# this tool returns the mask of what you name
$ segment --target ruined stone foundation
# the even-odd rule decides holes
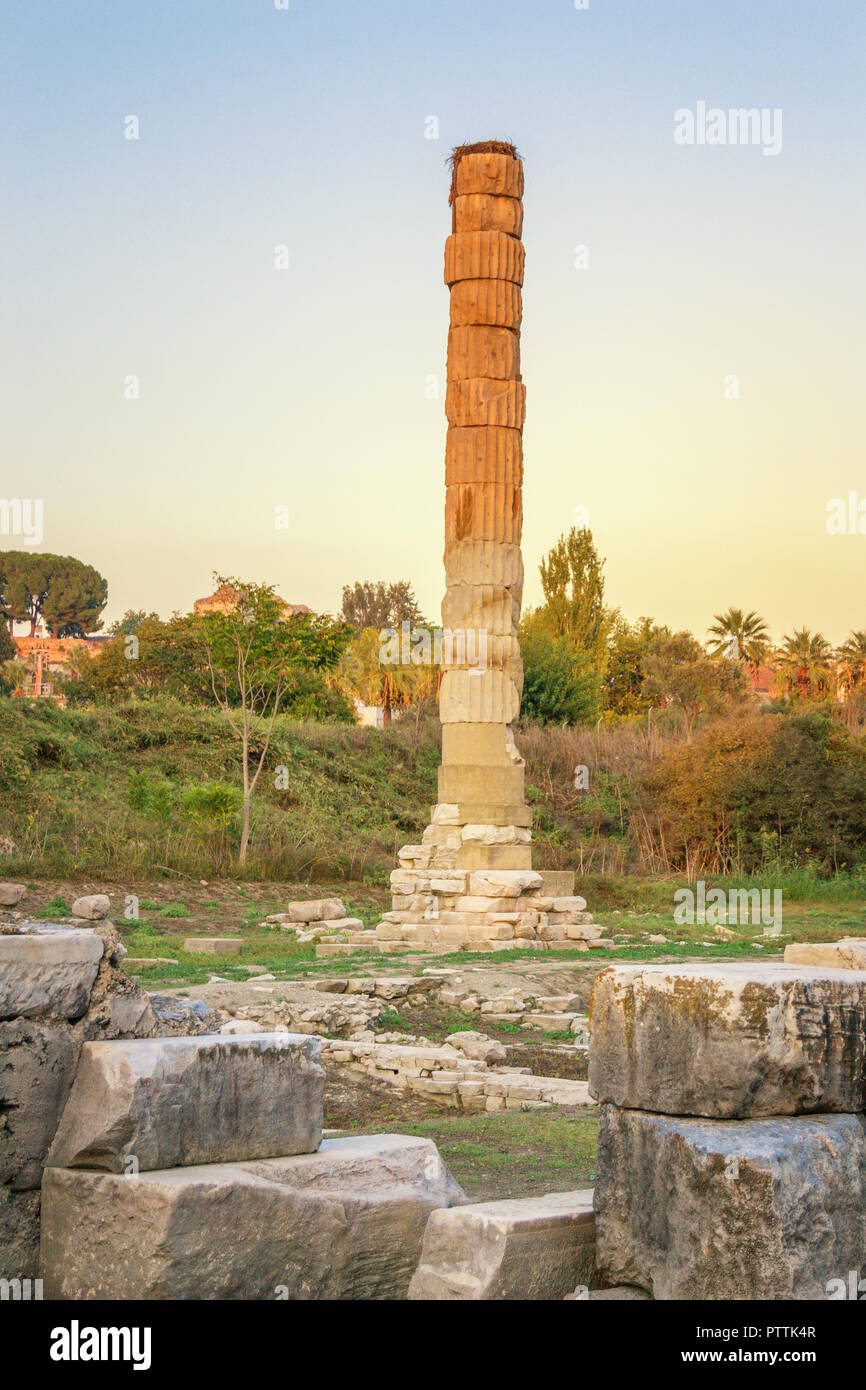
[[[521,556],[524,388],[519,371],[523,273],[523,164],[510,145],[462,146],[453,153],[452,230],[445,247],[445,281],[450,290],[446,407],[445,595],[442,607],[444,633],[440,701],[442,752],[437,801],[419,845],[404,846],[392,877],[393,907],[376,931],[381,947],[403,943],[443,949],[497,949],[513,943],[586,947],[602,933],[573,892],[573,874],[542,875],[532,870],[530,811],[524,795],[524,766],[510,728],[519,715],[523,672],[518,636],[523,580]]]

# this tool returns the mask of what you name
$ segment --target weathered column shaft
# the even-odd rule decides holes
[[[437,801],[419,844],[403,846],[391,879],[393,906],[376,929],[380,949],[491,950],[520,946],[585,949],[602,933],[573,892],[573,873],[535,873],[531,866],[531,815],[524,798],[524,767],[510,729],[519,712],[523,675],[518,636],[523,580],[521,551],[524,388],[520,375],[520,332],[524,259],[522,232],[523,167],[513,147],[499,142],[458,148],[453,154],[452,230],[445,247],[445,280],[450,289],[446,408],[447,420],[443,633],[440,702],[442,752]]]
[[[455,634],[450,655],[445,642],[439,710],[443,728],[443,751],[438,800],[452,824],[492,827],[488,835],[460,846],[457,867],[529,868],[531,860],[528,828],[531,818],[524,801],[523,767],[509,731],[519,712],[523,676],[518,637],[523,574],[520,546],[522,523],[522,432],[526,393],[520,375],[520,330],[525,252],[520,237],[523,221],[523,167],[512,148],[479,146],[455,150],[451,198],[453,231],[445,246],[445,280],[452,295],[447,359],[445,556],[446,592],[442,609],[443,627]]]

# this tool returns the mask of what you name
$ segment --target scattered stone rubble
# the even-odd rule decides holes
[[[719,966],[620,966],[601,972],[595,983],[591,1006],[590,1091],[603,1105],[595,1194],[598,1267],[605,1282],[639,1286],[658,1299],[808,1300],[828,1298],[828,1286],[866,1263],[866,1119],[863,1115],[866,1024],[866,972],[780,965],[739,964]]]
[[[463,1030],[453,1033],[442,1046],[408,1034],[381,1028],[381,1021],[389,1004],[434,1002],[466,1008],[467,998],[482,1021],[519,1023],[524,1028],[571,1032],[574,1042],[562,1051],[585,1051],[589,1020],[577,1010],[577,996],[529,996],[524,992],[498,991],[490,996],[478,985],[479,995],[472,996],[446,976],[338,978],[268,984],[215,981],[199,989],[204,998],[192,1002],[175,996],[158,996],[163,1017],[166,1001],[195,1005],[211,1018],[227,1019],[217,1025],[223,1035],[280,1028],[323,1037],[323,1060],[331,1067],[342,1067],[427,1098],[437,1105],[470,1110],[524,1109],[552,1105],[580,1106],[590,1104],[586,1082],[532,1074],[530,1067],[505,1067],[506,1048],[477,1030]]]
[[[268,924],[277,925],[284,931],[293,931],[298,942],[304,943],[324,939],[342,940],[347,932],[352,938],[365,933],[363,920],[347,916],[343,901],[339,899],[321,899],[317,900],[288,902],[287,912],[268,915],[265,920]],[[369,937],[375,947],[375,933],[370,933]]]
[[[418,1046],[361,1041],[326,1040],[323,1044],[323,1059],[327,1065],[339,1065],[388,1083],[398,1089],[419,1094],[441,1106],[475,1111],[522,1110],[553,1105],[576,1106],[592,1105],[587,1084],[583,1081],[532,1075],[530,1067],[490,1067],[484,1059],[469,1056],[455,1044]]]

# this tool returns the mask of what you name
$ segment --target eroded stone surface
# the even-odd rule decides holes
[[[346,910],[343,902],[338,899],[323,899],[316,900],[292,902],[288,904],[288,918],[291,922],[300,923],[305,922],[332,921],[346,918]]]
[[[81,1045],[79,1034],[71,1027],[25,1018],[0,1022],[0,1183],[8,1183],[16,1189],[39,1188],[45,1156],[52,1141],[72,1086]]]
[[[15,1191],[8,1187],[0,1186],[0,1279],[33,1279],[38,1276],[39,1255],[40,1191]]]
[[[563,1298],[578,1286],[590,1287],[596,1281],[594,1221],[591,1189],[470,1205],[432,1213],[426,1228],[420,1262],[408,1292],[410,1300],[542,1300]]]
[[[310,1152],[317,1148],[321,1137],[324,1072],[318,1063],[320,1048],[318,1039],[274,1032],[261,1035],[180,1037],[85,1044],[74,1084],[46,1163],[52,1167],[83,1167],[121,1173],[132,1159],[137,1171]]]
[[[593,985],[588,1083],[593,1096],[620,1106],[672,1114],[740,1118],[819,1112],[858,1112],[866,1101],[866,973],[770,964],[737,963],[713,965],[618,965],[600,973]]]
[[[793,943],[786,946],[784,958],[786,964],[802,966],[866,971],[866,939],[847,938],[836,942],[824,943]]]
[[[765,1120],[715,1121],[656,1115],[606,1105],[601,1123],[595,1195],[598,1270],[608,1283],[638,1285],[658,1299],[802,1300],[827,1298],[827,1283],[863,1266],[866,1255],[866,1119],[856,1115],[799,1116]]]
[[[48,1169],[43,1183],[42,1266],[46,1299],[404,1299],[420,1255],[423,1231],[431,1211],[466,1200],[431,1141],[392,1135],[325,1140],[316,1155],[180,1168],[128,1177],[82,1170]]]
[[[90,894],[78,897],[72,904],[72,916],[84,920],[100,920],[106,918],[110,910],[110,900],[106,894]]]
[[[96,978],[104,947],[99,935],[87,930],[29,927],[20,933],[0,935],[0,1019],[47,1017],[52,1016],[72,1020],[80,1018],[86,1010],[91,989]]]

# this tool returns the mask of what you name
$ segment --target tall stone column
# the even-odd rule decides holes
[[[522,236],[524,168],[512,147],[482,145],[455,150],[452,167],[452,233],[445,246],[445,280],[450,290],[446,408],[445,597],[443,603],[443,675],[440,692],[443,750],[439,781],[439,817],[462,831],[455,868],[530,869],[530,814],[524,799],[523,766],[509,728],[519,713],[523,676],[518,634],[524,572],[520,547],[522,524],[522,430],[525,413],[525,389],[520,376],[520,331],[525,257]]]
[[[442,677],[440,692],[442,761],[438,776],[438,798],[420,845],[405,846],[391,879],[393,907],[376,930],[381,945],[482,949],[553,942],[586,948],[592,933],[601,934],[573,893],[573,874],[551,875],[548,884],[531,866],[531,814],[524,797],[524,766],[510,728],[519,715],[523,676],[518,633],[523,584],[521,548],[525,389],[519,372],[524,254],[522,241],[524,173],[514,147],[498,141],[456,148],[452,157],[452,232],[445,245],[445,281],[450,290],[446,406],[447,421]]]

